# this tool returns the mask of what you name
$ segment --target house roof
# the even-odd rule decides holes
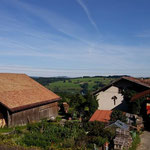
[[[31,107],[48,103],[59,100],[61,98],[58,96],[54,93],[38,83],[38,82],[35,81],[28,76],[24,74],[20,74],[4,73],[0,73],[0,103],[13,112],[13,111],[17,111]]]
[[[140,85],[145,87],[150,88],[150,79],[140,79],[132,77],[128,77],[124,76],[125,77],[122,77],[114,81],[108,85],[94,92],[93,94],[96,94],[102,91],[105,91],[106,90],[113,85],[118,82],[122,80],[126,80]]]
[[[110,118],[112,111],[110,110],[96,110],[94,114],[92,116],[89,121],[94,121],[107,122],[111,119]]]
[[[135,95],[131,98],[131,102],[132,102],[136,100],[145,96],[150,95],[150,90],[146,90],[146,91],[141,92]]]
[[[138,84],[145,86],[150,88],[150,80],[148,79],[139,78],[129,77],[123,77],[123,79],[125,79]]]
[[[129,129],[129,126],[123,122],[119,120],[117,120],[117,121],[113,123],[106,127],[108,128],[109,127],[113,127],[114,126],[115,127],[120,128],[119,131],[121,132],[126,131],[130,130]],[[120,129],[121,129],[122,129],[121,131]]]

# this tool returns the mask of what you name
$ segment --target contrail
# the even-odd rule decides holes
[[[99,30],[95,22],[91,16],[91,15],[88,9],[85,4],[84,4],[82,0],[77,0],[78,3],[82,8],[86,14],[90,22],[99,33]]]

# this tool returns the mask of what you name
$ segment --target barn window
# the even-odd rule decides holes
[[[117,98],[118,97],[114,96],[112,98],[114,102],[114,105],[116,105],[116,102]]]

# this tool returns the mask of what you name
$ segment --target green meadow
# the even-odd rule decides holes
[[[92,92],[107,85],[113,81],[114,79],[115,78],[99,77],[81,77],[79,78],[65,78],[62,80],[61,78],[61,81],[52,82],[47,84],[46,86],[45,84],[46,87],[54,92],[59,93],[69,93],[71,94],[78,93],[82,90],[84,86],[87,86],[88,91]]]

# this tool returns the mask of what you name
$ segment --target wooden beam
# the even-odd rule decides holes
[[[9,111],[7,109],[7,113],[8,125],[7,123],[8,127],[11,125],[11,119]]]

